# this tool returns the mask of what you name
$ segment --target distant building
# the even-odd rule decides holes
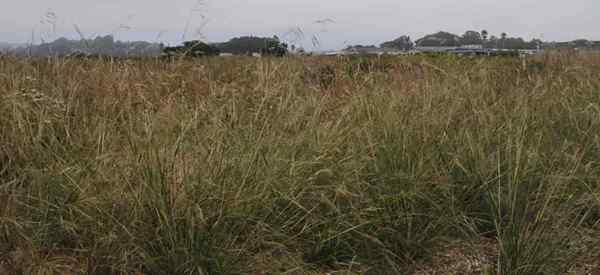
[[[461,48],[472,49],[483,49],[483,45],[481,44],[467,44],[469,45],[464,45],[460,46]]]
[[[383,54],[388,55],[403,55],[407,53],[407,51],[400,50],[395,48],[380,48],[380,52]]]
[[[458,49],[460,47],[452,46],[416,46],[414,49],[415,51],[423,53],[440,53],[447,52],[449,51]]]
[[[524,57],[524,56],[533,55],[539,54],[543,52],[542,50],[537,50],[525,49],[521,49],[523,50],[518,50],[519,56]]]
[[[343,50],[344,53],[347,54],[372,55],[376,55],[380,53],[381,49],[377,47],[372,45],[368,46],[358,45],[354,45],[356,46],[350,46]]]
[[[373,56],[392,55],[403,55],[408,54],[408,51],[403,51],[398,49],[392,48],[381,48],[372,46],[364,47],[358,47],[349,47],[341,51],[328,52],[324,55],[369,55]]]
[[[324,52],[320,53],[321,55],[330,56],[339,56],[351,54],[344,51],[330,51],[328,52]]]
[[[469,56],[474,56],[491,55],[491,51],[481,48],[476,48],[460,47],[458,48],[446,51],[448,53],[460,55]]]

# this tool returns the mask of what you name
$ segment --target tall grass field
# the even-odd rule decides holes
[[[235,57],[154,59],[64,58],[26,59],[0,56],[0,274],[324,274],[479,274],[484,275],[599,274],[600,262],[600,54],[558,52],[524,58],[502,57],[475,58],[448,56],[239,58]]]

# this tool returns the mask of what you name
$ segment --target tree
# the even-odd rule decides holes
[[[487,40],[488,35],[488,31],[484,29],[484,30],[481,31],[481,36],[484,41]]]
[[[161,53],[163,48],[160,44],[141,41],[135,41],[127,42],[117,41],[110,34],[105,36],[99,36],[90,39],[72,40],[64,38],[59,38],[52,42],[48,42],[37,45],[33,45],[26,48],[17,49],[16,52],[19,55],[46,56],[76,56],[81,57],[86,56],[90,57],[95,56],[130,57],[157,56]]]
[[[388,48],[401,50],[405,51],[410,50],[414,47],[414,43],[411,40],[410,36],[404,35],[396,39],[391,41],[385,42],[380,45],[381,48]]]
[[[573,48],[587,48],[592,46],[593,44],[594,43],[586,39],[577,39],[570,42]]]
[[[280,41],[278,37],[274,36],[273,38],[246,36],[231,39],[226,42],[215,44],[221,52],[243,55],[249,55],[253,53],[260,53],[264,55],[271,55],[282,56],[288,53],[288,45]]]
[[[288,51],[288,45],[285,43],[280,42],[279,38],[275,35],[272,39],[266,39],[266,47],[261,50],[261,54],[265,55],[272,55],[281,57],[282,56],[286,55]]]
[[[464,45],[479,45],[483,43],[482,35],[478,32],[470,30],[471,31],[467,31],[462,35],[461,39],[461,43]]]
[[[446,32],[440,31],[440,32],[433,34],[428,35],[416,41],[416,45],[420,46],[429,47],[447,47],[460,46],[461,42],[461,38],[454,34]]]
[[[377,46],[373,45],[363,45],[357,44],[359,45],[349,45],[342,51],[347,52],[362,54],[369,54],[378,51],[379,49]]]
[[[484,40],[484,46],[488,48],[497,48],[498,46],[498,44],[499,38],[494,35],[491,35],[488,39]]]
[[[115,41],[113,36],[111,35],[108,35],[104,36],[99,36],[94,39],[89,43],[91,49],[89,49],[90,51],[100,55],[109,55],[114,51],[114,47]]]
[[[214,56],[220,53],[219,49],[216,47],[197,40],[191,41],[184,41],[183,46],[169,47],[165,47],[163,51],[164,55],[171,56],[176,55],[180,55],[193,57],[208,56]]]
[[[542,45],[543,45],[543,41],[539,39],[533,39],[528,43],[527,48],[528,49],[541,49]]]
[[[501,32],[502,47],[505,48],[505,42],[507,38],[507,33],[503,32],[502,34]]]
[[[523,38],[517,37],[509,37],[503,33],[500,37],[492,36],[486,41],[485,46],[488,48],[497,48],[501,47],[505,49],[515,50],[520,49],[536,49],[538,42],[534,40],[529,42],[525,41]]]

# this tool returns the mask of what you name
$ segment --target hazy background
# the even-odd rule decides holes
[[[319,0],[289,1],[285,0],[172,0],[168,1],[148,0],[6,0],[0,10],[0,41],[23,43],[49,41],[59,37],[80,38],[74,24],[87,39],[96,35],[112,34],[119,40],[143,40],[176,44],[185,39],[204,39],[211,42],[223,41],[235,36],[246,35],[275,35],[311,49],[313,35],[321,41],[320,50],[340,48],[347,44],[376,44],[407,34],[416,39],[423,35],[441,30],[462,34],[467,28],[478,31],[485,29],[497,37],[502,32],[527,39],[540,38],[547,40],[600,39],[600,29],[594,19],[600,17],[600,0],[503,0],[444,0],[410,1],[374,0],[363,1],[335,0]],[[297,28],[302,30],[303,35],[299,35]]]

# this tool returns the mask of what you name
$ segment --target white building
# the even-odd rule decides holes
[[[445,52],[458,49],[460,47],[450,46],[416,46],[414,49],[415,51],[429,53],[438,53]]]

